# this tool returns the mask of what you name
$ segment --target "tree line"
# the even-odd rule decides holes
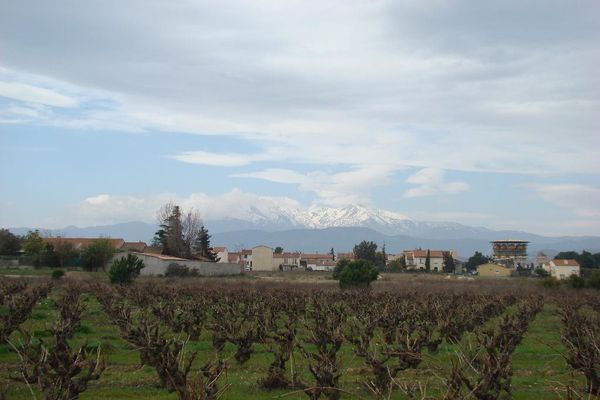
[[[84,270],[95,271],[100,269],[104,270],[107,263],[116,251],[113,245],[108,238],[100,238],[95,240],[90,244],[80,249],[76,249],[71,242],[58,238],[53,243],[45,242],[39,230],[28,231],[26,235],[21,236],[15,235],[6,229],[0,229],[0,256],[23,256],[27,262],[35,267],[53,267],[60,268],[81,266]]]

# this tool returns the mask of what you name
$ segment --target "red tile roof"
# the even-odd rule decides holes
[[[213,251],[217,253],[226,251],[226,247],[213,247]]]
[[[406,252],[411,253],[412,253],[414,257],[423,258],[427,257],[427,250],[415,249],[417,250],[411,250]],[[437,250],[430,250],[430,258],[443,258],[443,251]]]
[[[144,242],[139,241],[141,242],[124,242],[124,243],[122,247],[123,250],[132,250],[140,252],[144,252],[147,246],[148,245]]]
[[[579,266],[578,262],[576,260],[572,259],[555,259],[551,261],[553,262],[555,266]]]

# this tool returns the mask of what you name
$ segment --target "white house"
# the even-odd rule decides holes
[[[557,279],[568,279],[571,275],[580,276],[580,266],[576,260],[570,259],[554,259],[547,264],[551,276]]]
[[[404,251],[404,255],[406,263],[408,269],[413,269],[417,270],[422,269],[426,269],[426,262],[428,250],[417,249],[413,250],[408,250]],[[429,250],[430,260],[430,271],[443,271],[444,252],[440,250]],[[456,254],[454,251],[450,251],[451,256],[456,259]]]
[[[216,253],[219,260],[218,262],[221,263],[225,263],[229,262],[229,253],[226,247],[213,247],[213,252]]]

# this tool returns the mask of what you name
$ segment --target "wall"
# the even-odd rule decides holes
[[[132,253],[143,261],[145,265],[140,274],[144,276],[159,275],[164,275],[168,267],[172,263],[176,263],[180,265],[184,265],[191,269],[195,268],[200,276],[213,276],[238,275],[242,273],[242,268],[239,264],[231,263],[219,263],[207,262],[196,260],[189,260],[172,257],[157,256],[148,254]],[[127,253],[119,253],[113,257],[113,260],[127,255]],[[111,262],[108,263],[110,267]]]
[[[567,279],[572,275],[580,276],[580,268],[577,266],[551,266],[551,276],[557,279]]]
[[[478,275],[484,277],[507,277],[511,275],[511,270],[503,266],[491,263],[486,264],[478,265],[477,269]]]
[[[257,246],[252,249],[252,271],[271,271],[275,270],[274,263],[273,252],[272,248],[265,246]]]

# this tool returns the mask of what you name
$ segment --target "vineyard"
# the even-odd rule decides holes
[[[0,281],[0,381],[3,398],[92,399],[104,398],[227,399],[251,398],[316,399],[412,399],[596,398],[600,391],[600,295],[596,292],[541,288],[536,285],[510,282],[432,282],[427,285],[377,282],[371,290],[339,290],[335,285],[243,282],[212,279],[169,281],[148,278],[130,286],[112,286],[99,280],[50,282],[42,280],[6,279]]]

